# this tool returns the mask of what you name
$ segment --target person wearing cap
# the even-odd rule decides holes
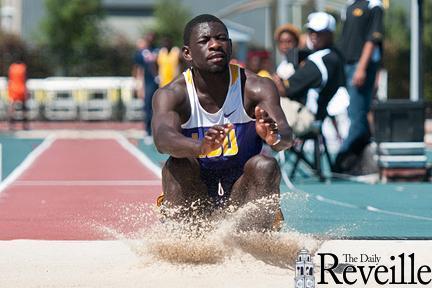
[[[311,100],[309,90],[314,89],[318,95],[314,109],[308,105],[311,109],[315,120],[320,121],[324,120],[327,115],[327,106],[330,101],[338,89],[345,85],[344,63],[342,55],[333,45],[333,35],[336,28],[336,22],[333,16],[323,12],[309,14],[306,26],[313,50],[311,54],[303,61],[303,63],[288,80],[283,89],[281,104],[290,125],[296,127],[296,121],[302,121],[302,119],[293,119],[292,115],[296,113],[300,114],[301,110],[305,110],[297,107],[295,112],[290,102],[284,100],[288,98],[304,105]],[[304,131],[297,131],[297,136],[302,133],[306,134],[311,127],[300,127]],[[278,85],[280,90],[283,82],[279,81]],[[310,126],[313,121],[308,121]]]
[[[376,75],[382,55],[383,29],[383,9],[381,0],[352,0],[346,11],[346,19],[344,24],[339,46],[343,52],[346,60],[345,71],[347,79],[347,88],[350,98],[350,104],[348,108],[348,115],[351,123],[347,138],[344,141],[336,158],[335,165],[337,172],[343,172],[349,169],[348,159],[355,159],[352,156],[360,155],[364,148],[369,144],[371,135],[369,124],[367,117],[370,107]]]

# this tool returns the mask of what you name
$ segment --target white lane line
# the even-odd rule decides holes
[[[16,186],[153,186],[160,185],[160,180],[23,180],[21,181],[16,181],[11,185]]]
[[[432,218],[428,217],[420,216],[404,213],[390,211],[384,210],[372,206],[368,206],[365,208],[369,211],[386,214],[396,216],[398,216],[420,220],[432,221]]]
[[[162,177],[162,169],[157,165],[134,145],[130,143],[126,137],[119,133],[118,132],[115,138],[119,143],[122,147],[138,159],[144,166],[152,171],[157,177],[161,179]]]
[[[24,171],[28,169],[42,153],[48,149],[56,139],[55,134],[50,134],[47,138],[30,153],[28,155],[23,162],[14,169],[5,180],[1,182],[0,187],[0,193],[2,192],[17,179],[24,173]]]
[[[423,216],[421,216],[405,213],[396,212],[382,209],[374,207],[370,205],[364,206],[364,207],[345,202],[343,202],[327,198],[320,195],[316,195],[315,198],[316,199],[321,202],[327,203],[332,205],[341,206],[348,208],[354,209],[365,210],[371,212],[379,213],[384,214],[401,217],[414,219],[419,220],[432,221],[432,218]]]
[[[343,202],[327,198],[320,195],[317,195],[315,198],[319,201],[327,203],[333,205],[341,206],[353,209],[358,209],[373,212],[414,219],[432,221],[432,218],[414,215],[396,212],[384,210],[370,206],[362,207],[345,202]],[[127,150],[136,157],[145,166],[151,170],[161,179],[161,168],[158,166],[135,146],[130,143],[127,138],[119,133],[115,139]],[[314,196],[299,189],[293,185],[291,181],[289,181],[292,185],[288,185],[290,189],[296,192],[301,192],[307,194],[307,196]]]
[[[320,195],[317,195],[315,198],[319,201],[326,203],[349,208],[360,208],[358,206],[343,202],[330,199],[324,197]]]
[[[335,200],[325,197],[321,195],[313,195],[296,187],[291,181],[289,181],[290,185],[289,188],[294,192],[305,194],[307,198],[314,197],[318,201],[332,205],[344,207],[352,209],[367,210],[365,211],[379,213],[395,216],[419,220],[432,221],[432,218],[428,217],[415,215],[411,214],[397,212],[386,210],[381,209],[370,205],[364,207],[345,202]],[[285,192],[282,196],[283,199],[283,195],[287,195]]]

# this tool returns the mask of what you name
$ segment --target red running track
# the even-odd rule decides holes
[[[68,240],[84,240],[111,239],[116,238],[102,231],[99,226],[112,228],[124,233],[132,232],[149,223],[139,223],[145,209],[141,207],[146,203],[154,203],[157,196],[162,191],[159,177],[149,169],[115,139],[92,140],[82,139],[62,139],[55,141],[13,182],[0,194],[0,240],[23,239]]]

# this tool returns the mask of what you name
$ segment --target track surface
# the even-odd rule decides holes
[[[0,192],[0,240],[25,239],[60,240],[86,240],[109,239],[113,238],[94,226],[110,227],[122,232],[128,232],[138,227],[132,227],[124,220],[122,211],[128,207],[137,207],[145,203],[153,203],[161,191],[160,180],[156,174],[146,167],[118,138],[111,139],[57,139],[51,142],[40,144],[44,147],[28,166],[23,168],[15,179]],[[143,213],[140,209],[128,210],[129,217],[134,217],[133,213]]]

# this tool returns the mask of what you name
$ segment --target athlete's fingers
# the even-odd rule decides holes
[[[210,128],[206,133],[205,138],[210,141],[215,141],[218,143],[224,140],[224,139],[226,135],[224,131],[217,131],[216,129],[212,129]]]
[[[227,133],[234,128],[234,125],[232,123],[228,123],[223,125],[224,129],[225,132]]]
[[[206,131],[206,134],[215,134],[215,135],[219,133],[219,130],[215,129],[217,128],[212,127],[210,128]]]
[[[258,106],[256,106],[255,109],[255,117],[258,122],[262,117],[262,112],[261,114],[262,109]]]
[[[212,127],[208,129],[206,133],[208,135],[216,135],[224,133],[224,129],[219,127]]]
[[[270,123],[265,123],[265,124],[269,129],[274,130],[278,130],[278,126],[276,122],[268,122]]]
[[[277,128],[273,128],[269,126],[267,126],[268,130],[268,131],[270,134],[274,134],[278,133],[278,129]]]
[[[261,107],[260,110],[261,118],[265,118],[264,119],[269,117],[268,113],[263,109]]]
[[[260,115],[259,122],[262,123],[267,122],[269,118],[269,117],[268,113],[264,110],[261,109],[260,111]]]
[[[230,124],[219,125],[215,125],[209,128],[206,132],[204,136],[204,145],[211,147],[213,147],[209,149],[216,149],[216,148],[224,143],[227,133],[234,127],[233,124],[229,123]]]
[[[269,116],[260,120],[260,123],[265,124],[267,126],[272,125],[272,128],[275,124],[277,125],[275,120]]]
[[[255,108],[256,116],[256,120],[260,123],[274,122],[274,121],[265,110],[257,106],[256,110]]]
[[[225,127],[224,125],[215,125],[210,128],[211,130],[212,128],[219,131],[224,131]]]

